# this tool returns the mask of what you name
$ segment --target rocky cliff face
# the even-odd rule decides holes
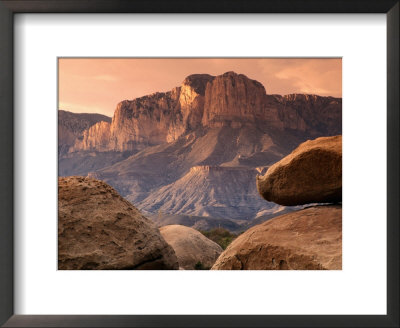
[[[74,145],[77,139],[82,139],[84,132],[88,129],[95,124],[99,122],[111,122],[111,118],[100,114],[96,114],[74,113],[62,110],[58,110],[58,142],[59,154],[62,155],[66,153],[70,150],[70,147]]]
[[[254,80],[249,79],[245,75],[232,72],[228,72],[219,76],[206,85],[204,112],[202,122],[204,126],[212,125],[215,121],[219,122],[224,121],[242,122],[244,120],[249,120],[253,122],[257,119],[265,119],[264,112],[264,98],[266,94],[264,86],[260,83]]]
[[[325,131],[325,135],[330,135],[341,134],[341,122],[342,116],[341,114],[342,102],[341,98],[327,97],[323,97],[315,95],[299,94],[289,94],[291,95],[279,96],[268,96],[270,102],[272,97],[276,102],[275,107],[277,108],[279,119],[282,121],[284,128],[294,130],[305,132],[309,135],[313,136],[317,136],[321,135],[321,131]]]
[[[286,129],[314,136],[325,134],[341,134],[341,99],[311,95],[289,95],[283,96],[267,95],[264,86],[260,83],[243,75],[232,72],[228,72],[216,77],[205,74],[197,74],[188,76],[181,85],[165,93],[156,93],[132,100],[125,100],[118,104],[110,125],[103,124],[84,133],[83,138],[75,143],[73,151],[87,150],[106,151],[139,151],[149,146],[175,141],[181,136],[197,130],[219,127],[239,128],[253,124],[266,126],[282,131]]]

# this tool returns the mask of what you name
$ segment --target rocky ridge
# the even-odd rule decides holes
[[[58,141],[59,155],[63,155],[69,152],[70,148],[74,145],[77,140],[82,140],[84,131],[88,130],[94,125],[99,122],[106,122],[111,123],[111,118],[107,116],[99,114],[83,113],[74,113],[62,110],[58,110]]]
[[[196,74],[187,77],[180,86],[164,93],[159,92],[132,100],[124,100],[118,104],[110,125],[104,124],[86,133],[82,140],[77,140],[71,151],[87,150],[110,151],[138,151],[152,145],[175,141],[181,136],[201,128],[208,128],[226,126],[238,128],[257,122],[279,130],[289,129],[312,135],[321,135],[321,132],[337,134],[341,133],[340,125],[341,117],[341,99],[330,97],[322,97],[314,95],[289,95],[285,96],[267,95],[264,86],[260,83],[243,75],[232,72],[228,72],[219,76],[213,76],[205,74]],[[110,135],[108,143],[103,142],[106,135]]]

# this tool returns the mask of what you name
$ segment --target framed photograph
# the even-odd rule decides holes
[[[66,1],[16,1],[0,1],[1,87],[1,220],[0,323],[6,327],[53,327],[232,326],[299,327],[350,326],[399,327],[398,251],[399,191],[399,33],[399,1],[300,2],[296,0],[216,3],[109,1],[74,2]]]

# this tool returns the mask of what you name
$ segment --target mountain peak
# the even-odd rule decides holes
[[[228,71],[223,74],[222,75],[223,77],[230,76],[235,76],[242,75],[244,74],[239,74],[233,71]]]
[[[195,91],[197,93],[204,96],[205,90],[207,83],[212,81],[212,80],[216,77],[208,74],[193,74],[186,77],[182,84],[185,85],[192,87]]]

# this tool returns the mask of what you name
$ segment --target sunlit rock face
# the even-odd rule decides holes
[[[328,134],[332,135],[341,133],[341,107],[341,99],[311,95],[297,94],[283,96],[277,95],[267,95],[264,85],[243,75],[232,72],[228,72],[216,77],[206,74],[196,74],[188,76],[180,86],[164,93],[159,92],[132,100],[124,100],[117,105],[111,124],[100,124],[85,131],[82,140],[77,140],[71,151],[87,150],[106,151],[138,151],[150,146],[173,142],[183,135],[196,131],[212,128],[229,127],[233,129],[258,126],[267,127],[282,131],[286,129],[315,136]]]
[[[82,140],[77,140],[74,146],[70,151],[81,150],[88,150],[95,149],[99,151],[104,151],[108,150],[109,146],[110,134],[110,123],[101,121],[95,124],[83,132]]]
[[[201,123],[204,112],[204,107],[205,93],[208,83],[213,81],[214,77],[210,75],[206,74],[195,74],[189,76],[184,80],[180,89],[180,94],[179,103],[183,118],[183,122],[186,129],[193,130],[201,126]]]
[[[118,104],[111,125],[111,141],[110,147],[114,150],[118,150],[122,151],[129,150],[133,150],[139,145],[148,146],[162,143],[174,140],[183,133],[182,124],[182,116],[178,108],[178,101],[179,89],[174,89],[173,91],[165,93],[156,93],[129,101],[124,101]]]
[[[240,122],[245,119],[254,121],[258,117],[263,117],[264,107],[264,97],[266,93],[263,85],[257,81],[249,79],[245,75],[228,72],[218,76],[210,83],[208,83],[205,92],[205,98],[204,113],[202,123],[206,126],[211,124],[215,121],[227,120]]]
[[[92,126],[101,121],[106,122],[111,122],[111,118],[100,114],[82,113],[74,113],[62,110],[58,110],[58,139],[59,155],[62,156],[69,152],[77,140],[82,140],[83,133],[86,131]]]

